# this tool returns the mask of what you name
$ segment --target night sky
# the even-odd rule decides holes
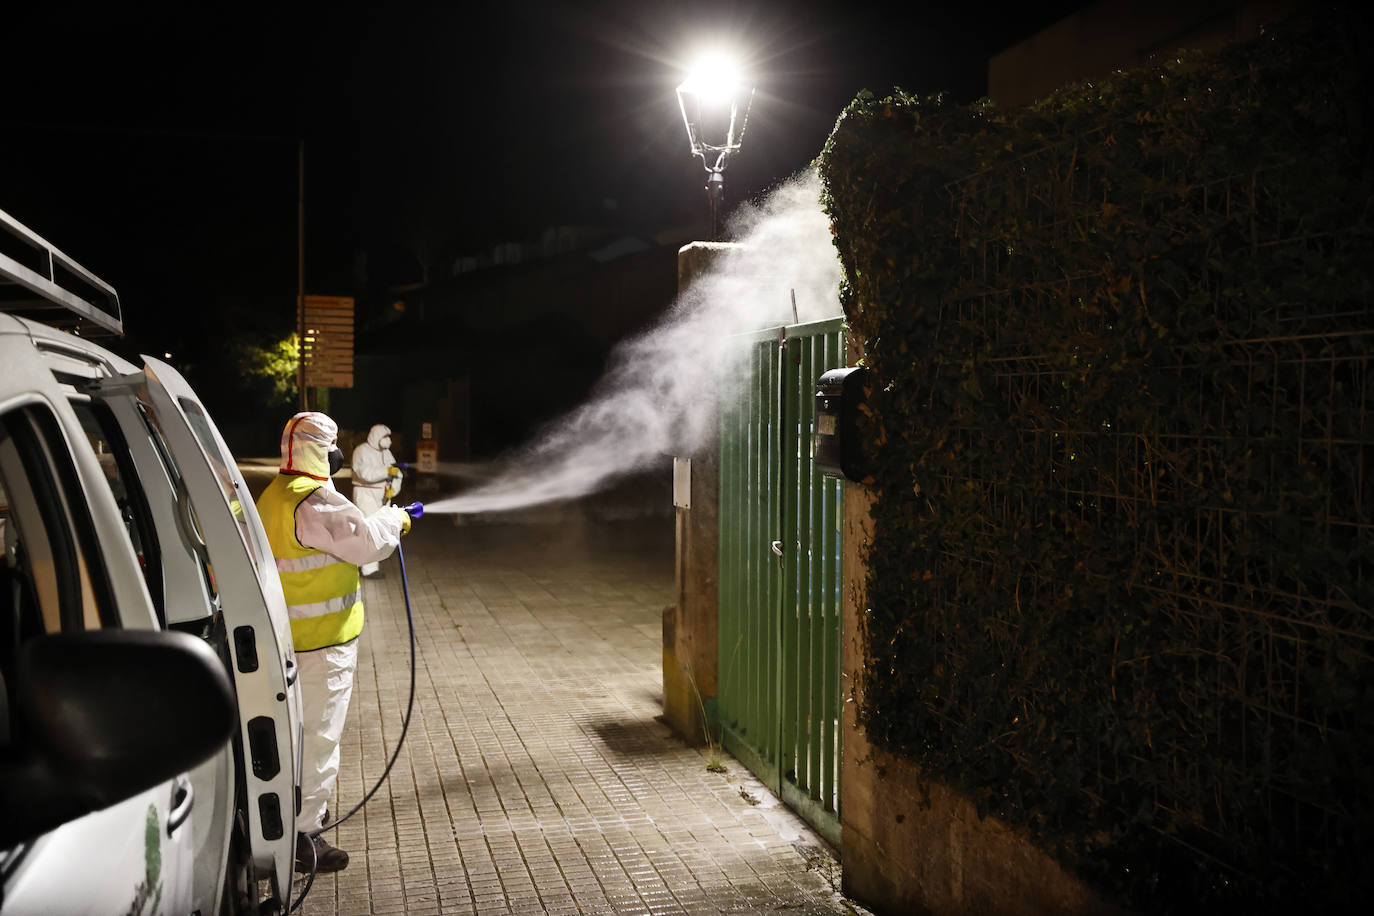
[[[906,4],[900,16],[871,3],[518,2],[429,6],[386,4],[369,13],[349,13],[340,6],[284,4],[276,10],[236,5],[209,16],[198,4],[142,12],[137,5],[112,4],[71,15],[47,8],[7,11],[4,59],[10,83],[0,130],[0,206],[119,288],[132,345],[174,351],[265,312],[290,314],[296,289],[297,138],[306,142],[306,292],[347,295],[361,274],[394,285],[418,280],[423,251],[449,258],[561,224],[609,224],[644,235],[706,219],[701,165],[689,156],[673,90],[699,47],[723,43],[739,51],[758,88],[743,150],[726,172],[730,201],[756,195],[806,165],[819,151],[840,110],[860,90],[947,91],[961,101],[984,93],[987,57],[1082,5],[1072,2],[1022,5],[1010,15],[972,4]]]

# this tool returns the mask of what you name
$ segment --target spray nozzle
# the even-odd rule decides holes
[[[412,518],[417,519],[423,515],[424,511],[423,503],[417,501],[401,508]]]
[[[399,462],[395,462],[395,466],[401,469],[405,470],[409,470],[413,468],[414,464],[410,462],[400,461]]]

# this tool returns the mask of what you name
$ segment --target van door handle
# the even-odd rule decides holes
[[[286,658],[286,683],[288,687],[294,685],[298,676],[298,668],[295,660],[291,658]]]
[[[175,778],[172,795],[172,807],[167,819],[167,833],[169,837],[188,819],[192,809],[194,800],[194,793],[192,784],[188,776],[180,775]]]

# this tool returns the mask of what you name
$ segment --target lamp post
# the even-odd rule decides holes
[[[710,57],[702,60],[676,90],[692,153],[700,158],[708,176],[705,188],[711,213],[711,241],[719,240],[720,213],[724,202],[724,172],[730,156],[739,151],[755,89],[744,84],[736,67],[723,57]]]

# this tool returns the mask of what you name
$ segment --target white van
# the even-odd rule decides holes
[[[216,427],[184,379],[171,366],[147,356],[136,366],[89,340],[90,332],[122,333],[120,306],[114,290],[0,210],[0,695],[0,913],[229,913],[286,912],[294,857],[302,737],[299,693],[287,614],[274,562],[251,495]],[[48,325],[77,325],[75,334]]]

